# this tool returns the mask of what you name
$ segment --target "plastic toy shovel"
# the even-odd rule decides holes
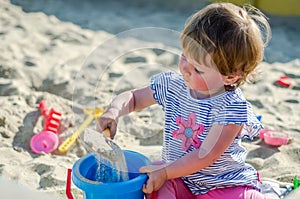
[[[63,153],[67,152],[72,145],[77,139],[79,136],[84,130],[95,118],[99,118],[104,112],[103,110],[97,109],[85,109],[85,113],[89,115],[79,128],[60,145],[58,149],[60,153],[61,152]]]

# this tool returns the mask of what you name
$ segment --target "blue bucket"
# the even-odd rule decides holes
[[[128,170],[129,177],[128,181],[108,183],[100,183],[96,181],[92,181],[90,177],[91,170],[95,170],[98,164],[96,159],[93,154],[89,154],[76,161],[72,169],[72,181],[78,188],[82,190],[85,199],[144,199],[144,194],[142,190],[142,185],[146,182],[147,178],[147,174],[140,174],[139,171],[140,167],[145,166],[150,164],[150,160],[145,156],[137,152],[126,150],[124,150],[124,154]]]

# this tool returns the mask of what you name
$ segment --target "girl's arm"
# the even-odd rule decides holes
[[[159,189],[165,180],[176,178],[188,175],[196,172],[202,169],[211,165],[221,156],[234,140],[237,135],[239,134],[242,129],[242,126],[238,126],[233,124],[225,125],[213,125],[210,130],[207,136],[203,142],[200,148],[193,151],[187,154],[181,158],[173,162],[163,166],[159,166],[155,168],[155,166],[146,167],[142,167],[141,170],[142,173],[148,173],[149,178],[146,184],[144,185],[143,190],[146,193],[150,193],[155,190]]]
[[[117,123],[120,116],[126,115],[134,111],[142,110],[143,109],[147,107],[156,103],[155,99],[153,97],[153,90],[149,87],[143,87],[145,88],[137,89],[133,90],[124,92],[116,96],[111,103],[106,111],[98,120],[97,130],[101,133],[104,129],[109,128],[110,130],[110,136],[112,139],[115,135],[117,127]]]
[[[234,140],[237,135],[239,134],[242,129],[242,126],[238,126],[233,124],[225,125],[213,125],[207,136],[202,144],[200,148],[184,156],[167,167],[165,167],[168,179],[176,178],[194,173],[202,169],[211,165],[221,156]]]

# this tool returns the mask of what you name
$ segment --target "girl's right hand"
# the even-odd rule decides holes
[[[97,124],[97,131],[101,133],[103,133],[105,129],[109,129],[109,133],[108,133],[107,132],[106,130],[104,134],[112,139],[113,139],[116,133],[117,127],[117,121],[118,119],[114,117],[114,116],[111,112],[107,111],[98,119]],[[106,135],[108,134],[109,134],[110,135]]]
[[[118,95],[114,98],[106,112],[98,119],[97,132],[98,130],[101,134],[107,127],[110,131],[110,135],[108,137],[112,138],[113,139],[116,133],[117,128],[118,118],[131,112],[141,110],[151,105],[156,103],[155,99],[153,97],[153,90],[148,86],[143,88],[134,90],[126,91]]]

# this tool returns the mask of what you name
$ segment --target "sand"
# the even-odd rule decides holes
[[[165,70],[176,70],[180,52],[178,37],[187,17],[205,4],[193,1],[177,4],[171,0],[158,5],[158,1],[149,2],[140,0],[134,1],[42,1],[34,0],[30,1],[2,0],[0,4],[0,102],[1,106],[0,117],[0,187],[4,192],[4,198],[32,198],[33,192],[55,198],[66,198],[65,191],[67,169],[72,167],[76,161],[87,153],[78,140],[65,155],[56,151],[49,154],[34,154],[29,144],[32,137],[43,130],[43,119],[38,108],[39,101],[44,98],[50,108],[54,108],[62,113],[61,125],[59,129],[59,138],[61,142],[74,132],[87,116],[82,112],[86,108],[96,108],[104,109],[115,95],[123,91],[148,84],[151,76]],[[295,176],[300,177],[300,127],[300,60],[299,17],[284,17],[268,15],[272,26],[273,37],[265,53],[265,58],[259,67],[260,74],[253,84],[245,84],[242,88],[247,98],[252,103],[256,114],[262,116],[262,122],[266,128],[288,133],[290,140],[289,144],[278,147],[269,146],[260,138],[242,143],[248,150],[247,161],[258,169],[262,177],[290,183]],[[163,115],[158,105],[132,114],[121,119],[115,141],[121,148],[140,152],[153,160],[160,160],[163,128]],[[290,87],[279,86],[275,82],[282,76],[288,76],[287,81],[291,83]],[[75,198],[83,198],[81,191],[73,184],[72,191]],[[92,123],[89,128],[94,128],[96,124]]]

